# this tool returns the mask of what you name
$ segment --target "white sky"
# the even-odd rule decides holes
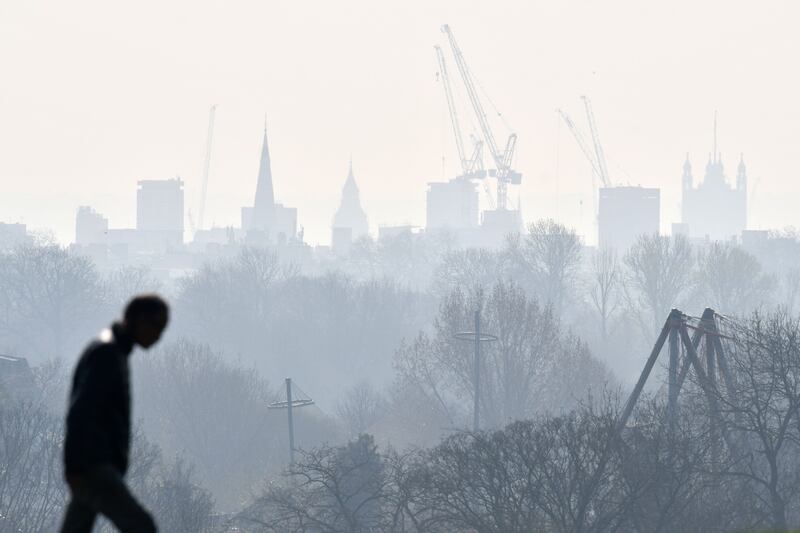
[[[32,228],[51,228],[65,244],[73,239],[76,206],[88,203],[109,217],[112,228],[134,226],[136,180],[181,177],[187,182],[186,204],[197,216],[209,105],[218,104],[206,222],[238,225],[240,206],[252,205],[264,117],[268,119],[277,200],[297,209],[309,243],[325,243],[352,153],[357,181],[374,231],[379,224],[424,223],[426,182],[442,179],[442,154],[448,178],[456,173],[456,160],[432,45],[445,43],[439,25],[449,22],[473,72],[519,137],[516,166],[525,176],[518,192],[527,221],[550,215],[574,226],[593,243],[590,169],[554,110],[563,106],[585,128],[580,94],[591,96],[609,165],[620,182],[662,187],[662,228],[679,219],[680,168],[688,151],[698,180],[711,149],[713,110],[719,111],[719,142],[730,180],[740,153],[744,152],[754,196],[750,219],[751,229],[800,225],[796,203],[800,165],[800,77],[798,73],[800,3],[788,1],[483,1],[407,1],[115,2],[48,2],[4,0],[0,4],[0,222],[25,222]],[[508,132],[496,121],[496,135],[503,140]],[[452,75],[457,72],[447,49]]]

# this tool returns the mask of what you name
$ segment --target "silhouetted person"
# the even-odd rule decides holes
[[[131,411],[129,365],[128,359],[135,344],[147,349],[158,341],[167,324],[169,312],[166,302],[157,295],[141,295],[132,299],[126,307],[123,320],[113,324],[85,349],[75,369],[67,416],[64,449],[65,476],[72,496],[61,528],[62,533],[90,533],[98,513],[105,515],[123,533],[154,533],[157,529],[154,520],[129,491],[123,479],[128,466],[131,432]]]

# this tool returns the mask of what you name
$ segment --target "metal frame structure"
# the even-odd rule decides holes
[[[591,497],[604,474],[614,443],[620,439],[665,344],[668,344],[669,359],[668,364],[667,417],[671,428],[676,423],[679,412],[678,397],[690,369],[694,369],[700,387],[708,402],[712,427],[721,429],[724,442],[731,448],[735,448],[736,444],[723,424],[717,396],[720,376],[725,387],[729,392],[734,388],[721,338],[728,338],[721,334],[717,321],[718,315],[712,308],[706,308],[696,326],[688,323],[695,319],[676,309],[672,309],[665,322],[637,382],[616,422],[608,443],[599,460],[598,465],[579,506],[579,524],[583,521]],[[702,341],[705,341],[705,357],[701,359],[698,350]]]
[[[516,133],[511,133],[502,152],[496,140],[477,90],[473,77],[467,65],[462,52],[449,26],[446,24],[441,27],[441,31],[446,35],[465,88],[485,141],[488,147],[496,168],[490,171],[489,175],[497,178],[497,210],[507,210],[508,184],[517,185],[521,183],[522,174],[513,169],[512,165],[517,139]]]
[[[479,180],[485,178],[487,174],[483,167],[483,153],[482,155],[483,142],[479,139],[474,139],[472,154],[468,159],[464,145],[462,133],[445,59],[441,47],[435,46],[440,76],[444,90],[453,132],[461,167],[462,174],[457,178],[467,180],[475,179]]]
[[[719,419],[720,413],[717,398],[717,390],[720,377],[726,389],[732,387],[731,377],[726,358],[717,321],[718,314],[712,308],[706,308],[700,318],[698,326],[688,324],[690,317],[675,308],[671,311],[652,350],[636,384],[627,401],[616,423],[614,436],[619,438],[628,421],[665,343],[669,342],[668,385],[668,400],[667,415],[673,423],[678,414],[678,397],[690,369],[694,369],[700,386],[708,401],[712,417]],[[705,358],[701,360],[698,350],[703,339],[705,343]],[[681,346],[685,355],[681,357]],[[689,334],[689,329],[693,329],[692,335]]]

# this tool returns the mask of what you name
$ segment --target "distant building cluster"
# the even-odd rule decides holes
[[[178,177],[171,179],[145,179],[138,181],[136,192],[136,223],[134,228],[112,228],[108,217],[89,206],[77,208],[74,246],[92,257],[99,265],[125,263],[135,258],[157,258],[169,268],[192,267],[192,252],[223,254],[242,245],[273,246],[301,256],[311,254],[298,225],[298,210],[276,201],[266,127],[263,137],[253,205],[242,207],[240,227],[194,228],[190,217],[191,240],[186,242],[184,182]],[[503,244],[507,235],[524,231],[521,208],[496,207],[486,190],[490,209],[481,210],[479,198],[488,172],[464,173],[450,181],[430,182],[426,193],[426,221],[423,229],[408,225],[379,227],[378,240],[406,234],[446,235],[454,244],[465,247],[495,247]],[[715,133],[714,151],[709,157],[702,181],[695,183],[688,154],[684,163],[681,181],[682,198],[680,222],[672,224],[672,233],[684,235],[694,240],[740,240],[747,229],[747,169],[741,156],[733,181],[726,176],[721,155],[717,150]],[[636,186],[605,186],[598,189],[597,206],[597,240],[599,248],[613,248],[623,253],[643,234],[658,234],[661,226],[661,189]],[[355,241],[370,236],[369,220],[362,201],[351,161],[342,189],[340,203],[332,218],[330,252],[337,255],[347,255]],[[24,224],[0,223],[0,252],[32,241]]]
[[[491,209],[480,212],[479,205],[478,181],[465,176],[460,176],[446,182],[431,182],[427,191],[426,206],[426,233],[450,233],[456,242],[463,246],[499,247],[503,244],[507,235],[517,233],[523,230],[523,222],[520,209]]]
[[[734,183],[730,183],[725,173],[721,155],[716,148],[716,123],[715,119],[714,151],[709,157],[702,182],[695,185],[688,153],[684,163],[681,181],[682,198],[681,205],[681,222],[672,224],[672,234],[684,236],[694,241],[720,241],[741,240],[747,229],[747,170],[741,155]],[[660,189],[626,186],[622,187],[604,187],[599,189],[598,216],[598,247],[603,248],[612,248],[625,252],[641,234],[656,234],[660,232]]]
[[[76,213],[75,246],[92,257],[100,265],[148,258],[161,261],[168,268],[192,267],[192,251],[224,253],[226,247],[234,248],[242,244],[288,246],[301,244],[302,236],[298,232],[296,208],[287,207],[275,201],[269,149],[265,128],[253,206],[241,207],[241,227],[192,228],[193,234],[190,243],[184,240],[186,219],[184,181],[179,178],[159,180],[155,179],[140,180],[137,184],[136,197],[136,228],[110,228],[108,218],[89,206],[80,206]]]
[[[138,181],[136,193],[136,224],[134,228],[110,228],[109,218],[90,206],[81,206],[77,209],[74,246],[102,265],[140,261],[160,261],[167,268],[192,267],[192,252],[223,254],[242,245],[272,246],[301,255],[310,253],[309,247],[303,243],[303,231],[299,229],[297,209],[276,202],[267,131],[265,127],[260,157],[253,205],[241,207],[241,222],[239,227],[194,228],[190,217],[191,240],[186,242],[184,183],[179,177],[171,179],[146,179]],[[480,212],[478,183],[463,176],[447,182],[430,183],[427,193],[427,223],[423,233],[449,232],[463,246],[491,246],[503,244],[506,234],[522,231],[522,218],[519,210],[495,209]],[[343,188],[339,206],[332,218],[330,252],[339,255],[346,255],[355,241],[370,236],[369,220],[362,203],[351,160]],[[415,226],[380,226],[377,239],[421,234]],[[2,238],[0,244],[13,242],[11,238]],[[24,225],[17,233],[25,235]],[[0,226],[1,237],[5,226]]]
[[[0,222],[0,252],[13,249],[18,246],[26,244],[30,242],[31,238],[28,233],[26,225],[19,223],[6,223]]]

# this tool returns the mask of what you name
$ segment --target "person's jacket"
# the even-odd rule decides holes
[[[132,339],[116,322],[110,329],[101,333],[100,337],[89,344],[81,356],[74,373],[66,422],[66,434],[64,446],[64,459],[66,475],[79,474],[96,465],[110,464],[122,474],[126,472],[128,466],[131,431],[130,416],[131,410],[130,391],[129,356],[133,347]]]

